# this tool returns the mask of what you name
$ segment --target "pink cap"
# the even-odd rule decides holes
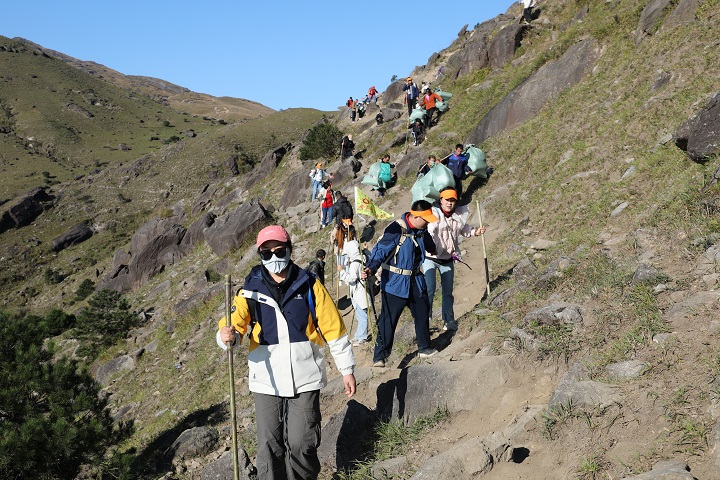
[[[271,240],[275,240],[284,243],[291,243],[290,237],[288,233],[282,226],[278,225],[272,225],[264,228],[258,233],[256,245],[259,247],[264,243]]]

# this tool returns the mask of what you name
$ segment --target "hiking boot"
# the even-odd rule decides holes
[[[453,320],[449,320],[451,321],[446,322],[443,327],[443,331],[449,331],[447,330],[455,331],[459,328],[458,327],[457,323]]]
[[[433,348],[427,348],[418,351],[418,356],[421,358],[426,358],[431,357],[437,354],[438,352],[439,351]]]
[[[385,361],[381,359],[382,360],[378,360],[373,363],[373,367],[382,368],[386,367],[385,366]]]

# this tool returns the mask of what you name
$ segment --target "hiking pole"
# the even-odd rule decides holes
[[[235,403],[234,369],[233,360],[233,350],[234,338],[233,341],[227,343],[227,353],[229,368],[230,407],[231,420],[232,426],[232,452],[234,480],[239,480],[239,467],[236,412]],[[232,289],[231,277],[228,273],[225,278],[225,304],[226,326],[231,327]]]
[[[484,233],[481,233],[481,237],[483,253],[484,261],[485,272],[486,282],[486,294],[485,296],[489,297],[490,293],[489,267],[486,250],[485,239]],[[476,199],[476,205],[480,226],[483,227],[483,222],[481,212],[478,201]]]

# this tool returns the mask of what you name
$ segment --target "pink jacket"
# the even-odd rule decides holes
[[[427,231],[431,236],[436,246],[437,252],[436,256],[426,255],[430,258],[435,258],[443,260],[451,260],[453,252],[459,252],[459,238],[461,235],[465,237],[471,237],[477,227],[466,223],[469,216],[469,211],[467,206],[458,206],[451,216],[446,216],[439,207],[432,206],[432,211],[438,217],[438,221],[428,224]]]

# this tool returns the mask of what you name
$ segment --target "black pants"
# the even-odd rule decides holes
[[[414,321],[417,344],[420,351],[430,347],[429,315],[429,303],[427,292],[423,292],[418,288],[416,279],[411,277],[411,286],[408,299],[390,294],[384,291],[381,292],[382,306],[380,317],[378,321],[378,334],[374,351],[374,362],[387,359],[391,355],[395,331],[402,312],[406,306],[410,309]]]
[[[413,109],[416,107],[417,103],[417,98],[412,98],[414,99],[407,98],[408,114],[409,115],[411,114]]]
[[[432,119],[433,116],[436,111],[438,111],[437,107],[432,107],[432,108],[426,110],[425,125],[425,129],[427,130],[431,127]]]
[[[529,23],[531,22],[532,18],[532,11],[533,7],[523,8],[523,16],[525,21]]]

